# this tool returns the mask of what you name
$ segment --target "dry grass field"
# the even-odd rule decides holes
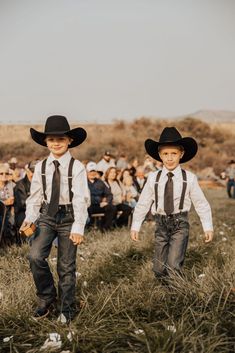
[[[101,157],[104,151],[108,149],[116,156],[123,152],[127,154],[129,160],[135,157],[139,158],[141,164],[145,155],[144,142],[148,138],[158,139],[162,129],[166,126],[176,126],[183,136],[191,136],[195,138],[199,145],[199,151],[196,157],[193,161],[188,163],[188,167],[197,172],[208,167],[212,167],[218,176],[226,167],[227,162],[235,156],[235,146],[234,142],[235,124],[218,123],[214,124],[209,124],[193,118],[186,118],[179,120],[172,121],[168,120],[150,119],[143,117],[132,122],[117,121],[111,124],[90,124],[82,126],[87,130],[88,136],[87,140],[80,146],[72,150],[74,157],[83,161],[88,160],[98,161]],[[0,134],[0,160],[7,161],[11,156],[16,156],[22,166],[30,160],[34,158],[44,158],[47,154],[47,149],[38,145],[32,141],[29,132],[29,126],[1,125]],[[33,127],[40,131],[43,131],[43,127],[38,125]]]
[[[56,316],[36,322],[30,317],[36,301],[34,287],[27,260],[28,246],[0,249],[0,353],[23,353],[50,352],[50,349],[42,350],[41,348],[50,333],[59,333],[62,344],[56,352],[91,353],[230,353],[235,352],[235,294],[232,288],[235,287],[235,237],[234,200],[228,200],[224,189],[205,190],[213,210],[215,237],[213,243],[205,245],[202,236],[202,231],[198,218],[193,211],[190,215],[191,233],[184,269],[184,277],[172,277],[169,287],[165,287],[155,279],[151,270],[154,239],[154,224],[148,223],[143,225],[141,240],[138,244],[131,242],[128,230],[117,231],[104,235],[94,230],[86,234],[86,242],[79,247],[77,258],[77,300],[83,303],[81,310],[69,327],[56,323]],[[56,274],[56,249],[54,249],[48,261]]]
[[[228,132],[233,134],[234,136],[235,134],[235,123],[229,122],[222,122],[224,123],[220,122],[222,123],[212,123],[210,124],[212,128],[218,128],[225,132]]]

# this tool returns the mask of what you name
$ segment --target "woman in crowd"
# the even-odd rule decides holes
[[[124,195],[123,186],[120,181],[117,180],[117,169],[114,167],[110,167],[106,172],[104,177],[106,185],[110,188],[111,192],[113,195],[113,205],[116,207],[117,211],[122,211],[122,214],[116,219],[116,223],[118,227],[120,227],[128,225],[128,219],[132,211],[131,207],[124,203],[125,198]]]
[[[130,172],[131,171],[127,168],[123,170],[122,170],[118,176],[117,177],[118,180],[122,183],[123,183],[123,179],[126,178],[126,177],[131,175]]]

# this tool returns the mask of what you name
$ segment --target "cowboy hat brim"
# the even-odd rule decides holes
[[[148,154],[153,158],[157,160],[162,162],[158,150],[160,146],[182,146],[184,149],[184,154],[182,158],[180,159],[180,163],[184,163],[189,161],[190,160],[196,155],[198,148],[197,142],[192,138],[190,137],[186,137],[173,142],[166,142],[162,143],[155,141],[151,139],[147,139],[145,142],[145,148]]]
[[[37,143],[43,146],[47,147],[47,145],[45,141],[45,138],[50,135],[60,136],[65,135],[73,139],[72,143],[67,147],[71,148],[75,147],[83,143],[87,136],[87,135],[86,131],[82,128],[78,127],[68,131],[62,131],[58,132],[58,131],[53,132],[53,131],[43,133],[36,130],[32,128],[30,128],[30,133],[33,140]]]

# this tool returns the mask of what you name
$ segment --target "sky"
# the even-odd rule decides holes
[[[14,123],[43,122],[47,116],[54,114],[66,115],[72,122],[108,122],[115,119],[130,120],[141,116],[154,117],[173,117],[189,114],[202,109],[235,111],[234,89],[235,85],[235,0],[35,0],[0,0],[0,41],[1,45],[0,74],[0,123]]]

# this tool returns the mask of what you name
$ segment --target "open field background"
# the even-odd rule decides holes
[[[91,160],[98,161],[101,157],[104,150],[108,149],[117,157],[122,151],[127,154],[129,160],[137,156],[141,163],[145,154],[144,143],[145,139],[149,138],[158,139],[162,129],[166,126],[176,126],[183,136],[192,136],[199,142],[199,152],[192,162],[188,162],[188,167],[196,171],[211,167],[217,175],[227,167],[227,162],[235,156],[235,146],[234,142],[235,130],[235,123],[209,123],[191,117],[173,121],[167,120],[149,119],[144,117],[131,122],[117,121],[111,124],[94,124],[82,125],[88,131],[88,138],[81,146],[72,150],[73,155],[80,160]],[[29,133],[29,126],[21,125],[1,125],[0,134],[0,160],[7,161],[11,156],[16,156],[22,165],[34,158],[41,158],[47,155],[47,149],[40,146],[33,142]],[[38,125],[33,127],[42,132],[44,127]]]
[[[142,229],[142,240],[137,244],[130,242],[128,230],[117,231],[104,235],[96,231],[87,233],[85,243],[79,248],[77,267],[77,299],[83,301],[82,309],[70,327],[65,327],[56,323],[55,318],[45,319],[40,322],[33,321],[30,316],[36,301],[33,284],[27,260],[28,245],[21,248],[14,247],[0,251],[0,352],[23,352],[34,353],[39,352],[49,333],[56,332],[61,335],[62,345],[58,352],[63,351],[89,353],[177,353],[231,353],[235,351],[235,294],[232,290],[235,285],[235,233],[234,200],[227,199],[225,189],[205,190],[213,209],[215,236],[214,242],[205,246],[202,236],[202,230],[197,217],[193,211],[190,216],[191,230],[190,241],[185,264],[185,278],[172,278],[170,288],[164,287],[155,279],[151,270],[154,239],[154,225],[150,223],[144,225]],[[56,251],[55,248],[49,260],[54,272],[56,272]],[[8,342],[3,343],[3,338],[12,337]],[[71,342],[66,336],[72,331]]]

